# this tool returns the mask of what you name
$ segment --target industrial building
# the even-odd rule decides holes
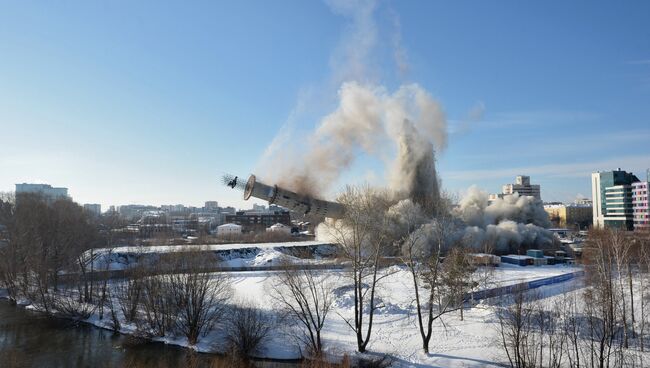
[[[262,232],[267,228],[278,223],[290,226],[291,224],[290,214],[288,211],[278,210],[280,211],[266,212],[242,211],[237,212],[233,215],[225,215],[225,222],[241,225],[244,232],[257,231]]]

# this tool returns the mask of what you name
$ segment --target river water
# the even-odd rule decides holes
[[[67,320],[51,318],[10,304],[4,300],[0,300],[0,368],[27,367],[163,367],[209,366],[221,358],[205,354],[197,354],[185,349],[160,343],[137,341],[133,338],[85,324],[77,324]]]

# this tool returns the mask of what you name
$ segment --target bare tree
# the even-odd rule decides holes
[[[169,275],[156,275],[142,278],[142,285],[143,289],[142,296],[142,304],[146,327],[144,331],[146,334],[149,330],[153,335],[160,336],[165,336],[172,331],[176,321],[177,311],[176,305]]]
[[[381,258],[388,250],[390,241],[387,231],[386,213],[389,203],[387,194],[366,186],[358,187],[348,186],[338,200],[347,209],[344,219],[325,222],[325,229],[333,241],[341,245],[343,258],[350,264],[350,275],[353,281],[354,295],[354,318],[344,318],[345,323],[355,332],[358,352],[365,352],[370,339],[373,326],[374,313],[382,306],[377,303],[377,287],[382,279],[388,276],[387,272],[380,275]],[[365,318],[367,313],[367,322]]]
[[[469,288],[472,271],[466,253],[459,249],[453,250],[454,237],[458,229],[455,220],[450,211],[450,200],[443,196],[435,206],[435,218],[428,220],[420,206],[408,200],[404,200],[392,207],[388,215],[390,219],[392,233],[397,235],[396,242],[401,245],[401,260],[410,272],[414,290],[414,298],[420,335],[424,352],[429,353],[431,339],[433,331],[433,323],[445,314],[461,309],[461,317],[466,294]],[[442,263],[444,253],[449,253],[450,257]]]
[[[321,336],[321,332],[334,301],[332,293],[333,285],[330,279],[331,275],[309,269],[298,269],[289,264],[285,264],[284,270],[278,275],[277,280],[272,286],[271,295],[285,313],[299,322],[299,327],[302,332],[301,342],[307,345],[311,355],[319,356],[323,347]]]
[[[112,292],[127,322],[135,322],[138,315],[138,312],[144,291],[143,288],[142,276],[138,275],[134,275],[125,281],[117,284],[112,287]]]
[[[619,230],[605,229],[607,230],[592,230],[583,257],[586,266],[588,287],[584,293],[585,313],[587,318],[590,348],[590,355],[589,360],[592,366],[596,366],[601,368],[610,366],[615,340],[617,328],[617,317],[620,312],[620,305],[617,301],[618,295],[616,288],[614,254],[610,245],[611,241],[618,242]]]
[[[210,331],[215,323],[222,317],[225,309],[226,301],[232,297],[232,289],[229,277],[220,273],[207,273],[207,260],[199,250],[195,252],[185,252],[181,254],[183,264],[182,268],[183,272],[170,275],[169,279],[177,312],[178,311],[176,324],[178,331],[187,337],[189,343],[193,345],[197,343],[199,337]]]
[[[536,367],[536,357],[537,351],[534,346],[534,336],[531,332],[533,313],[533,309],[528,305],[528,301],[525,293],[521,290],[516,293],[505,302],[509,306],[499,309],[496,314],[499,322],[498,328],[501,344],[512,367],[521,368]]]

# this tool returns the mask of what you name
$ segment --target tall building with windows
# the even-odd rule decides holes
[[[617,227],[622,227],[631,230],[633,229],[632,200],[632,183],[637,182],[638,178],[634,174],[624,171],[620,169],[612,171],[592,173],[592,178],[593,226],[601,228],[606,226]]]
[[[650,180],[643,181],[632,183],[632,202],[633,218],[634,230],[650,230],[650,203],[648,195],[648,191],[650,188]]]
[[[626,185],[616,185],[605,188],[605,202],[607,210],[604,219],[604,226],[615,228],[620,228],[628,230],[633,230],[632,194],[631,185],[624,184]]]
[[[520,175],[516,177],[514,184],[506,184],[502,186],[502,195],[511,195],[517,193],[521,196],[532,196],[538,199],[541,199],[540,185],[531,185],[529,176]]]

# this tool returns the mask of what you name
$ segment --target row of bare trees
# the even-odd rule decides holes
[[[116,330],[123,322],[136,324],[142,333],[154,336],[182,333],[191,345],[221,320],[230,294],[230,285],[226,278],[203,272],[202,257],[185,252],[174,261],[183,265],[156,265],[171,272],[144,272],[120,283],[94,277],[97,255],[94,247],[112,240],[97,241],[98,233],[93,231],[92,224],[72,202],[48,204],[34,198],[34,203],[22,202],[16,209],[12,240],[6,253],[12,264],[2,267],[4,284],[8,286],[29,282],[22,290],[32,293],[26,296],[31,300],[39,300],[45,312],[52,308],[78,312],[83,317],[97,308],[102,319],[107,309]],[[371,340],[375,313],[385,305],[379,294],[381,282],[396,270],[389,265],[403,265],[411,274],[415,293],[414,302],[424,351],[429,352],[434,323],[446,314],[457,311],[462,314],[468,292],[478,284],[466,252],[458,248],[452,237],[456,230],[449,203],[444,198],[433,205],[421,206],[408,200],[397,201],[388,193],[366,187],[350,187],[338,199],[347,209],[345,219],[325,223],[325,229],[333,241],[341,245],[342,258],[348,265],[354,304],[352,317],[343,319],[355,334],[358,352],[364,352]],[[274,287],[273,295],[287,317],[293,318],[301,329],[299,339],[311,355],[320,355],[323,348],[322,332],[334,301],[333,284],[325,273],[287,267]],[[62,286],[57,279],[60,272],[75,269],[76,280],[67,286]],[[252,336],[265,335],[263,326],[233,326],[232,330],[249,331]],[[243,320],[261,320],[254,307],[237,310]],[[259,339],[229,339],[246,345]],[[68,305],[52,307],[52,300],[62,300]],[[28,265],[21,270],[10,265]],[[21,262],[20,257],[28,257],[30,262]],[[47,297],[60,293],[64,298]],[[237,349],[241,351],[250,351],[249,347]],[[183,273],[172,271],[183,268]]]
[[[67,199],[49,201],[36,194],[21,195],[16,199],[6,196],[0,197],[0,224],[9,241],[0,248],[0,281],[12,301],[24,300],[48,314],[83,320],[95,312],[101,320],[108,317],[114,329],[120,330],[124,323],[135,325],[139,334],[151,336],[184,336],[191,345],[216,328],[225,329],[232,352],[249,354],[261,346],[272,325],[269,318],[252,305],[231,302],[232,290],[229,278],[219,273],[208,273],[212,260],[199,252],[185,251],[162,258],[159,262],[138,266],[126,280],[110,280],[108,271],[110,264],[111,248],[116,240],[114,230],[123,226],[118,217],[109,215],[100,217],[89,215],[77,204]],[[234,316],[247,316],[243,324]]]
[[[68,273],[77,273],[79,264],[87,265],[87,262],[78,262],[87,250],[101,245],[103,241],[98,224],[78,205],[67,199],[50,202],[36,194],[20,194],[15,201],[4,201],[5,213],[4,224],[7,228],[9,241],[0,251],[0,269],[2,282],[12,300],[24,297],[37,302],[47,312],[51,307],[49,292],[59,290],[61,275]],[[85,290],[80,295],[82,302],[90,301],[94,294],[88,277],[78,277],[79,289]]]
[[[649,338],[647,328],[650,318],[648,311],[648,301],[650,297],[650,234],[628,232],[615,229],[591,230],[584,254],[586,275],[583,288],[567,292],[552,302],[546,301],[534,292],[520,292],[500,302],[502,306],[497,313],[502,346],[512,367],[642,367],[648,364],[644,358]]]

